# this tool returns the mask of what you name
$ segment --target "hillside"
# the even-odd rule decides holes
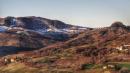
[[[111,62],[112,64],[114,61],[115,65],[117,64],[115,63],[116,61],[118,66],[118,62],[129,62],[130,60],[130,49],[125,47],[124,45],[129,45],[130,43],[130,30],[129,26],[126,26],[119,22],[114,22],[110,27],[100,28],[95,28],[92,30],[88,30],[81,33],[77,36],[76,37],[64,42],[60,43],[53,44],[44,48],[37,50],[33,52],[29,52],[24,55],[29,56],[30,56],[38,58],[44,58],[39,60],[42,61],[46,60],[51,61],[50,67],[52,64],[52,66],[60,68],[67,68],[74,69],[78,70],[83,68],[81,67],[85,64],[95,64],[97,65],[102,64],[106,64]],[[40,63],[34,64],[34,66],[38,64],[38,65],[42,67],[42,63],[41,63],[38,61]],[[121,46],[124,46],[124,49],[119,49],[117,48]],[[45,60],[44,57],[47,57]],[[49,64],[48,62],[47,64]],[[113,73],[113,70],[112,71]]]
[[[128,71],[130,70],[129,68],[130,54],[130,26],[127,26],[120,22],[113,22],[111,26],[102,28],[89,28],[71,25],[65,23],[58,20],[54,20],[38,17],[30,16],[32,17],[12,17],[0,18],[0,49],[0,55],[1,57],[0,62],[1,64],[0,71],[7,73],[17,73],[17,71],[26,68],[30,70],[28,70],[24,69],[23,72],[32,73],[36,73],[37,69],[39,73],[45,73],[43,72],[50,73],[57,73],[55,72],[64,73],[105,73],[105,71],[108,71],[112,73],[118,73],[122,72],[124,68]],[[101,69],[105,66],[110,65],[114,66],[107,69]],[[14,66],[19,67],[13,70]]]
[[[1,35],[0,41],[0,45],[1,47],[0,52],[2,52],[0,56],[8,55],[9,54],[13,54],[24,51],[28,51],[42,48],[54,43],[61,42],[63,42],[72,38],[82,31],[87,29],[88,28],[83,29],[79,29],[82,27],[70,25],[65,23],[58,20],[53,20],[40,17],[30,16],[28,17],[12,17],[0,18],[0,37]]]

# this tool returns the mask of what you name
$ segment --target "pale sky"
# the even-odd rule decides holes
[[[51,19],[55,19],[60,20],[66,23],[76,25],[90,27],[99,27],[110,26],[111,24],[112,23],[116,21],[122,21],[124,24],[129,25],[130,25],[130,0],[0,0],[0,17],[13,16],[17,17],[22,16],[38,16]]]

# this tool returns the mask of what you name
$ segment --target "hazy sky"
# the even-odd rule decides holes
[[[130,0],[0,0],[0,17],[13,16],[39,16],[52,19],[56,19],[66,22],[64,23],[69,23],[71,24],[84,26],[91,27],[99,27],[108,26],[115,21],[122,21],[124,24],[129,25],[130,23]]]

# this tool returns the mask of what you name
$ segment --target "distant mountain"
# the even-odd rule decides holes
[[[53,20],[40,17],[31,16],[29,17],[16,17],[18,18],[14,17],[10,17],[2,18],[0,20],[1,25],[0,23],[1,26],[16,27],[20,27],[25,29],[36,30],[34,31],[38,30],[37,31],[41,30],[46,31],[62,31],[66,29],[69,29],[67,30],[72,29],[70,30],[75,29],[75,30],[81,27],[77,26],[76,26],[64,23],[64,22],[57,20]]]
[[[53,20],[40,17],[31,16],[25,17],[9,17],[11,16],[4,18],[0,18],[0,32],[10,31],[14,30],[13,31],[15,30],[15,32],[20,31],[28,31],[38,33],[47,37],[48,37],[48,36],[53,38],[55,40],[63,40],[68,39],[71,34],[77,34],[85,30],[90,30],[90,28],[83,27],[77,26],[72,25],[64,23],[64,22],[57,20]],[[61,36],[58,38],[56,37]]]
[[[68,24],[65,23],[61,21],[57,20],[53,20],[40,17],[28,16],[30,17],[12,17],[0,18],[0,37],[1,35],[0,42],[0,46],[2,46],[1,48],[6,48],[5,50],[1,49],[0,49],[0,53],[1,51],[4,52],[6,54],[7,54],[13,51],[13,53],[16,53],[18,51],[24,51],[28,50],[28,49],[32,50],[35,49],[39,49],[50,45],[58,42],[62,42],[68,40],[74,36],[72,35],[77,35],[81,32],[88,29],[85,27],[81,27]],[[15,51],[12,49],[13,50],[7,49],[11,47],[15,49]],[[25,50],[24,48],[25,48],[27,49]],[[23,49],[21,49],[22,47]]]

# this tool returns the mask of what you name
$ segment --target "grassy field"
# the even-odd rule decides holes
[[[124,67],[128,69],[129,71],[130,69],[130,62],[113,62],[116,63],[119,67],[123,68]]]
[[[71,70],[67,69],[50,69],[38,68],[34,68],[23,65],[25,64],[19,63],[11,63],[13,64],[8,64],[10,65],[0,67],[0,73],[73,73]]]
[[[46,68],[39,68],[29,67],[25,65],[22,63],[12,63],[10,64],[9,64],[5,66],[0,67],[0,73],[104,73],[105,71],[112,72],[116,70],[112,69],[105,69],[104,71],[103,66],[105,65],[101,64],[84,64],[82,67],[84,68],[81,70],[75,71],[71,69],[67,68],[69,69],[65,68],[67,69],[63,69],[51,68],[52,69]],[[115,64],[121,68],[125,68],[124,67],[128,69],[129,71],[130,69],[130,62],[111,62],[111,64],[114,64],[115,66]],[[41,58],[42,59],[37,59],[39,60],[43,59]]]

